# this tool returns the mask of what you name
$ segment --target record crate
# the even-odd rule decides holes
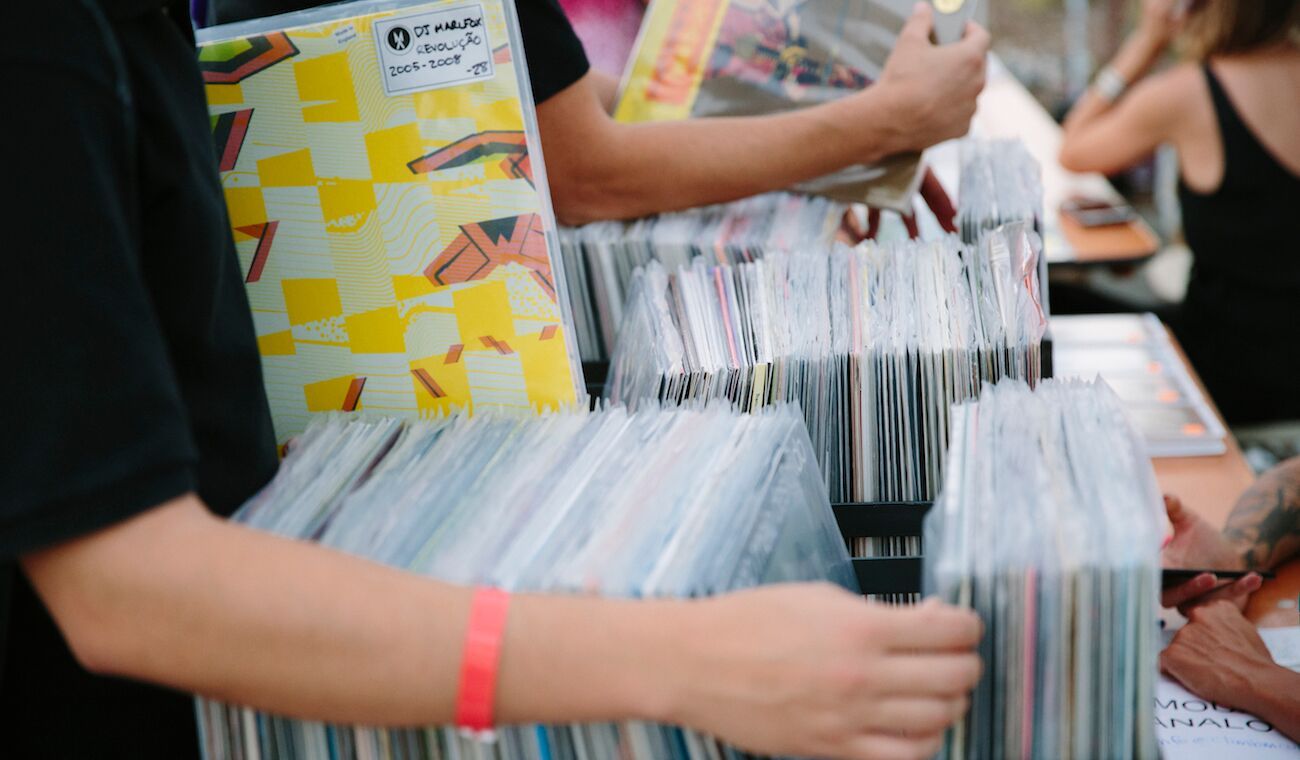
[[[832,504],[837,524],[851,554],[854,540],[865,538],[918,537],[922,535],[924,518],[933,504],[932,500],[909,502],[841,502]],[[922,554],[908,556],[874,557],[856,557],[852,559],[857,580],[864,594],[884,597],[920,594],[922,587]],[[602,394],[609,367],[605,361],[584,361],[582,365],[593,407]],[[1042,376],[1046,378],[1052,375],[1052,340],[1045,336],[1042,345]]]
[[[854,539],[921,536],[923,521],[933,502],[915,502],[845,502],[832,504],[835,519],[846,544],[852,548]],[[857,579],[864,594],[885,596],[919,594],[922,586],[922,557],[917,555],[890,557],[854,557],[852,561]]]

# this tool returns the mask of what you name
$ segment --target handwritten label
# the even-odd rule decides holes
[[[373,24],[383,86],[388,96],[446,87],[491,79],[495,73],[492,53],[483,6],[477,3],[468,3],[447,8],[382,19]]]

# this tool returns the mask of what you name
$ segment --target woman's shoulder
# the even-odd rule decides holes
[[[1158,94],[1162,100],[1172,103],[1203,93],[1206,89],[1203,65],[1196,61],[1183,61],[1151,76],[1143,81],[1144,88],[1154,96]]]
[[[1204,74],[1200,64],[1195,62],[1182,62],[1145,78],[1136,84],[1129,94],[1138,110],[1147,114],[1149,118],[1164,124],[1167,131],[1175,132],[1190,119],[1204,114],[1210,100]]]

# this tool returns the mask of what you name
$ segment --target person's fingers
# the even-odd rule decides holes
[[[866,235],[866,239],[875,239],[879,231],[881,216],[881,212],[878,208],[872,207],[868,207],[868,225]]]
[[[1190,620],[1194,619],[1193,612],[1222,603],[1228,605],[1238,613],[1244,609],[1250,596],[1262,586],[1262,577],[1255,573],[1251,573],[1235,581],[1194,597],[1177,605],[1178,611]],[[1229,609],[1219,606],[1218,614],[1225,614]],[[1201,616],[1207,613],[1201,611]]]
[[[1164,494],[1163,499],[1167,515],[1171,522],[1175,522],[1181,515],[1183,509],[1181,499],[1174,495],[1170,494]]]
[[[1217,577],[1211,573],[1203,573],[1177,586],[1162,590],[1161,597],[1162,606],[1168,608],[1180,607],[1190,601],[1212,591],[1217,583]]]
[[[967,21],[963,36],[955,45],[965,48],[972,53],[980,56],[981,61],[991,46],[991,36],[987,30],[979,24],[973,21]]]
[[[911,14],[900,31],[899,38],[928,43],[933,25],[932,11],[929,3],[923,2],[918,2],[914,6]]]
[[[914,653],[970,649],[977,645],[982,635],[982,623],[977,614],[972,611],[945,605],[933,597],[914,607],[896,610],[883,618],[882,644],[887,650]]]
[[[1172,644],[1159,654],[1158,661],[1160,672],[1161,672],[1174,678],[1174,670],[1177,666],[1177,652],[1173,651],[1174,645]]]
[[[1215,597],[1229,602],[1239,610],[1244,610],[1250,596],[1262,586],[1263,580],[1261,576],[1252,572],[1214,593]]]
[[[868,727],[883,731],[898,732],[908,735],[922,735],[941,732],[965,714],[968,704],[968,698],[964,697],[944,698],[904,697],[887,700],[872,709],[868,721]]]
[[[884,692],[897,696],[938,696],[955,697],[967,695],[978,682],[982,671],[980,659],[974,654],[913,654],[891,656],[883,660],[879,666],[881,687]]]
[[[1167,515],[1171,523],[1174,526],[1176,534],[1179,530],[1180,526],[1184,526],[1193,519],[1194,515],[1186,510],[1180,498],[1173,495],[1166,494],[1164,498]]]
[[[955,224],[956,209],[946,191],[931,168],[927,167],[924,174],[920,188],[920,193],[923,199],[945,231],[951,233],[957,233],[957,228]]]
[[[942,746],[943,734],[923,737],[904,737],[875,733],[853,737],[842,753],[847,757],[865,760],[928,760],[936,755]]]
[[[920,238],[918,223],[914,212],[910,214],[901,214],[901,217],[907,231],[910,239],[915,240]]]
[[[863,228],[856,212],[851,209],[847,209],[844,213],[841,220],[841,231],[845,236],[847,242],[852,245],[862,242],[867,236],[867,232]]]

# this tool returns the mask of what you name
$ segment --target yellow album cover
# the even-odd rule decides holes
[[[361,410],[410,418],[460,407],[550,408],[571,404],[585,395],[571,340],[559,253],[513,7],[502,0],[465,2],[358,2],[200,31],[200,58],[229,216],[252,308],[277,437],[282,441],[304,429],[312,413]]]

